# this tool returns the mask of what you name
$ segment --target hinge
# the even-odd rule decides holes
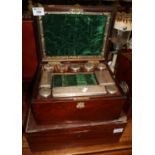
[[[48,64],[55,65],[62,64],[58,61],[49,61]]]
[[[93,64],[96,65],[100,63],[98,60],[93,60],[95,61],[88,61],[88,62]]]
[[[83,13],[83,9],[79,7],[81,6],[79,4],[75,4],[77,5],[74,5],[74,7],[70,9],[70,13],[73,14],[82,14]]]

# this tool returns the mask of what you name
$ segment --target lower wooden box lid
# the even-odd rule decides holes
[[[112,125],[119,124],[127,124],[127,117],[123,111],[118,119],[116,119],[108,121],[97,121],[99,122],[95,121],[96,122],[92,121],[79,121],[77,122],[73,121],[69,121],[58,123],[60,122],[48,125],[38,125],[35,120],[31,111],[31,108],[28,113],[26,128],[26,133],[32,133],[45,131],[52,130],[63,129],[67,129],[79,127],[95,126],[102,125],[109,125],[107,124],[111,125],[114,124]]]

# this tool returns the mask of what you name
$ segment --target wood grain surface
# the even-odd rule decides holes
[[[42,152],[38,152],[32,153],[28,145],[25,135],[23,135],[23,140],[22,149],[23,155],[77,155],[84,154],[101,155],[131,155],[132,153],[132,122],[133,121],[129,120],[126,128],[119,142],[115,144],[109,144],[88,146],[80,147],[67,148],[63,148],[56,150],[46,151]]]

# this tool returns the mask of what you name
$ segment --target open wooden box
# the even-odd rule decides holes
[[[38,50],[40,58],[40,63],[33,91],[32,102],[32,111],[38,124],[47,124],[59,122],[68,123],[86,121],[105,121],[115,119],[119,117],[126,100],[125,96],[115,81],[106,63],[106,58],[109,46],[109,40],[113,24],[115,13],[115,9],[110,7],[93,7],[71,6],[57,6],[53,5],[45,8],[45,16],[36,17],[35,22],[39,49]]]

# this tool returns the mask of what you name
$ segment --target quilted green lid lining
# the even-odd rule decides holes
[[[97,56],[101,55],[102,50],[103,46],[105,29],[107,20],[107,15],[96,15],[74,14],[55,14],[49,13],[51,14],[45,14],[42,18],[43,31],[44,35],[45,50],[46,56]]]

